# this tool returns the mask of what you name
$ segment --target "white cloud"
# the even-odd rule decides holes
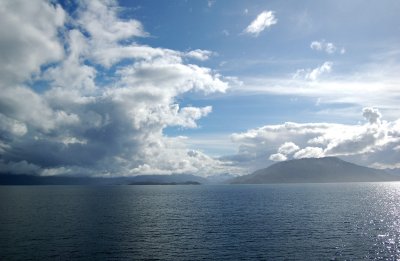
[[[335,53],[337,49],[335,45],[332,43],[327,43],[326,46],[325,51],[326,49],[326,52],[330,54]]]
[[[256,37],[263,31],[267,28],[277,23],[277,19],[276,19],[273,11],[268,11],[266,10],[261,13],[257,16],[255,20],[253,20],[250,24],[244,31],[244,32]]]
[[[134,19],[124,20],[118,18],[118,7],[116,1],[105,1],[95,0],[93,1],[87,1],[80,3],[79,18],[77,21],[83,28],[85,28],[90,35],[92,40],[97,44],[105,45],[117,43],[122,40],[134,37],[144,37],[149,35],[144,30],[142,24],[138,21]]]
[[[11,73],[6,65],[21,69],[19,73],[8,77],[0,78],[0,117],[1,127],[0,152],[2,169],[17,173],[32,172],[43,175],[78,174],[111,176],[116,175],[187,173],[206,175],[239,170],[226,161],[221,161],[189,148],[186,139],[179,137],[169,137],[163,134],[165,127],[198,128],[197,120],[211,113],[212,107],[179,106],[177,97],[188,92],[207,94],[226,91],[231,81],[208,68],[185,63],[187,57],[206,61],[213,52],[199,49],[187,53],[163,48],[156,48],[136,43],[135,38],[148,36],[140,22],[133,19],[120,19],[116,1],[99,1],[79,2],[76,16],[70,18],[68,26],[63,27],[65,13],[60,6],[38,1],[26,3],[11,1],[1,3],[4,14],[0,18],[3,23],[15,29],[12,34],[5,32],[0,41],[0,50],[10,50],[7,44],[16,46],[5,56],[1,56],[0,75],[7,75]],[[48,86],[38,93],[33,86],[36,80],[47,81]],[[104,78],[99,87],[95,77]],[[51,66],[40,67],[52,61]],[[61,37],[58,30],[64,31]],[[122,59],[126,62],[118,64]]]
[[[63,110],[49,107],[49,105],[43,97],[32,90],[24,86],[10,86],[2,89],[2,93],[0,97],[1,113],[5,116],[28,126],[47,132],[59,127],[69,125],[73,125],[79,123],[79,117],[73,113],[66,112]]]
[[[28,80],[33,73],[39,73],[41,65],[62,59],[63,55],[63,48],[57,37],[58,30],[64,23],[66,15],[63,9],[58,5],[53,5],[45,1],[33,0],[28,2],[20,0],[0,1],[0,48],[1,52],[0,73],[1,83],[8,85],[16,81]]]
[[[329,54],[335,54],[333,53],[339,52],[340,54],[344,54],[346,51],[344,47],[340,48],[340,51],[339,49],[335,44],[330,42],[327,42],[324,40],[320,41],[314,41],[310,44],[310,48],[317,51],[323,51]]]
[[[363,108],[363,114],[367,123],[356,125],[352,125],[325,123],[287,123],[279,125],[269,125],[256,129],[249,130],[243,133],[237,133],[232,135],[232,140],[239,145],[239,150],[237,155],[231,159],[242,159],[242,162],[237,160],[238,164],[247,165],[254,165],[260,167],[265,166],[265,156],[274,161],[278,161],[293,158],[337,156],[365,165],[384,164],[388,166],[398,163],[400,140],[400,120],[390,122],[382,121],[377,125],[381,113],[375,108]]]
[[[314,81],[318,79],[322,74],[331,72],[332,68],[332,62],[325,62],[325,63],[321,65],[321,66],[314,69],[310,72],[305,75],[305,77],[306,79]]]
[[[84,36],[80,31],[75,29],[68,32],[66,36],[69,44],[67,51],[68,55],[62,62],[59,66],[51,68],[45,72],[45,78],[52,82],[53,86],[68,86],[69,88],[80,89],[88,91],[93,91],[95,88],[95,84],[94,80],[96,76],[97,72],[93,67],[86,65],[82,62],[84,55],[87,55],[89,51],[89,45]]]
[[[385,117],[392,120],[397,119],[400,112],[398,104],[400,77],[398,73],[400,68],[397,64],[390,62],[386,59],[383,63],[376,61],[364,65],[356,66],[347,72],[333,74],[331,68],[331,75],[323,74],[314,81],[308,80],[304,77],[313,70],[310,69],[306,70],[300,70],[292,77],[285,75],[281,77],[255,77],[241,78],[244,86],[235,88],[230,92],[236,95],[250,94],[265,95],[275,95],[295,97],[304,97],[319,100],[319,105],[341,105],[346,104],[350,107],[344,108],[341,106],[329,106],[329,109],[323,109],[325,114],[334,115],[336,118],[343,117],[343,112],[350,119],[356,120],[362,107],[378,107],[385,112]]]
[[[295,143],[291,142],[285,142],[285,143],[281,145],[278,149],[278,153],[284,154],[285,155],[289,155],[299,150],[300,149]]]
[[[322,44],[322,43],[318,41],[314,41],[310,44],[310,48],[316,50],[320,51],[321,50],[323,49]]]
[[[307,80],[314,81],[318,80],[322,74],[329,73],[332,71],[332,67],[333,63],[328,61],[326,62],[325,62],[320,66],[313,69],[301,69],[297,70],[293,77],[294,78],[303,78]]]
[[[279,153],[275,153],[277,154],[271,154],[269,158],[269,160],[274,161],[283,161],[287,160],[287,156],[283,154]]]
[[[294,154],[293,158],[297,159],[306,158],[319,158],[324,156],[324,153],[322,148],[316,147],[305,147],[305,148],[298,151]]]
[[[207,50],[195,49],[197,50],[193,50],[186,53],[186,57],[193,58],[202,61],[208,60],[213,54],[214,53],[208,50]]]

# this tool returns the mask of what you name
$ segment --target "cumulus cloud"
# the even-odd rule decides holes
[[[269,160],[274,161],[283,161],[287,160],[287,156],[283,154],[279,153],[275,153],[277,154],[271,154],[269,158]]]
[[[326,62],[325,62],[320,66],[313,69],[303,69],[297,70],[293,77],[294,78],[303,78],[306,80],[314,81],[318,80],[321,76],[323,74],[329,73],[332,71],[332,67],[333,63],[328,61]]]
[[[299,150],[299,148],[295,143],[291,142],[285,142],[285,143],[281,145],[278,149],[278,152],[285,155],[289,155]]]
[[[269,159],[273,161],[284,161],[288,159],[288,157],[300,149],[295,143],[291,142],[285,142],[278,148],[277,153],[273,154],[270,155]]]
[[[213,54],[214,53],[208,50],[195,49],[197,50],[193,50],[186,53],[186,57],[187,57],[195,59],[202,61],[208,60]]]
[[[305,147],[305,148],[298,151],[294,154],[293,158],[297,159],[306,158],[319,158],[324,156],[324,153],[322,148],[318,147]]]
[[[340,48],[340,51],[339,49],[336,45],[330,42],[327,42],[324,40],[320,41],[314,41],[310,44],[310,48],[317,51],[323,51],[329,54],[333,54],[337,52],[340,52],[340,54],[344,54],[346,51],[344,47]]]
[[[365,118],[372,124],[378,124],[380,123],[380,119],[382,115],[381,114],[378,109],[369,107],[363,109],[363,114],[364,118]]]
[[[232,160],[237,160],[238,164],[249,166],[253,165],[261,167],[266,165],[265,159],[267,158],[272,161],[280,161],[293,158],[295,159],[309,157],[338,156],[361,164],[373,166],[394,166],[398,163],[400,140],[400,120],[389,122],[380,119],[381,113],[375,108],[368,107],[363,109],[363,115],[366,121],[364,124],[352,125],[325,123],[292,123],[290,122],[278,125],[269,125],[256,129],[252,129],[242,133],[236,133],[232,135],[232,140],[239,145],[239,149],[238,154],[230,158]]]
[[[332,68],[332,62],[324,62],[321,66],[314,69],[310,72],[305,75],[305,78],[313,81],[317,80],[323,73],[327,73],[331,72]]]
[[[117,1],[83,1],[80,5],[78,23],[86,29],[86,30],[91,36],[94,42],[104,45],[108,43],[112,44],[125,39],[133,37],[141,37],[148,36],[148,33],[144,31],[142,24],[138,21],[134,19],[124,20],[120,19],[117,15],[118,9]]]
[[[276,18],[273,11],[268,11],[266,10],[261,13],[248,25],[244,31],[246,33],[251,35],[255,37],[259,36],[259,34],[267,28],[268,28],[277,23],[278,20]]]
[[[140,22],[134,19],[120,19],[117,1],[80,1],[73,17],[68,16],[61,6],[44,1],[35,0],[28,3],[20,1],[2,1],[0,11],[1,31],[0,48],[4,54],[0,58],[0,150],[0,168],[8,172],[47,175],[72,174],[112,176],[118,175],[190,173],[207,175],[234,169],[227,160],[223,162],[198,151],[189,150],[184,137],[169,137],[163,134],[165,128],[173,126],[184,128],[198,128],[197,121],[212,112],[212,107],[180,106],[176,98],[188,92],[200,92],[206,94],[227,91],[230,81],[212,70],[192,63],[186,63],[187,58],[193,58],[201,61],[209,58],[213,52],[199,49],[189,52],[184,52],[138,44],[135,39],[149,36]],[[35,82],[46,82],[45,86],[39,92],[35,86]]]
[[[37,0],[33,0],[28,3],[22,0],[10,1],[5,0],[0,2],[0,45],[1,55],[0,72],[1,84],[8,85],[18,81],[28,80],[33,73],[40,73],[40,65],[61,60],[64,54],[63,46],[59,41],[57,36],[59,28],[65,23],[66,14],[60,5],[52,5],[45,1]]]

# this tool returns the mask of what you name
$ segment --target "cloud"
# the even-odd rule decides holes
[[[271,154],[269,158],[270,160],[275,161],[284,161],[288,159],[288,157],[300,149],[295,143],[291,142],[285,142],[279,147],[276,154]]]
[[[339,52],[340,54],[344,54],[346,51],[344,47],[340,48],[340,51],[339,49],[336,45],[330,42],[327,42],[324,40],[320,41],[314,41],[310,44],[310,48],[317,51],[323,51],[329,54],[335,54],[333,53]]]
[[[324,62],[321,66],[314,69],[310,72],[306,74],[305,78],[313,81],[317,80],[323,73],[327,73],[331,72],[332,66],[332,62]]]
[[[324,115],[337,118],[343,118],[344,114],[348,119],[357,120],[361,109],[364,107],[378,107],[385,112],[385,118],[393,120],[397,119],[400,112],[398,104],[400,77],[398,73],[400,67],[396,64],[385,59],[384,62],[374,61],[367,64],[349,67],[347,72],[340,72],[333,74],[333,64],[330,74],[324,73],[319,76],[315,81],[308,80],[305,76],[313,70],[311,69],[298,70],[291,78],[288,74],[272,77],[260,76],[242,77],[243,87],[238,86],[232,89],[231,93],[235,95],[273,95],[303,98],[317,101],[321,109],[315,112],[320,116]],[[329,106],[329,108],[321,108],[324,107]]]
[[[63,58],[64,53],[62,45],[57,37],[58,31],[63,25],[65,21],[66,14],[59,4],[53,5],[45,1],[33,0],[28,3],[20,0],[14,1],[1,1],[0,6],[0,46],[1,54],[0,72],[1,84],[7,85],[17,81],[21,81],[28,80],[33,73],[40,73],[40,65],[57,61]]]
[[[265,158],[274,161],[279,161],[294,158],[337,156],[365,165],[375,166],[379,164],[389,167],[398,164],[400,140],[400,120],[393,121],[389,122],[384,120],[380,121],[380,112],[375,108],[368,107],[363,109],[363,115],[367,123],[355,125],[351,125],[327,123],[286,123],[279,125],[267,125],[257,129],[252,129],[242,133],[236,133],[232,135],[232,141],[240,145],[238,153],[235,157],[230,157],[231,160],[237,160],[237,164],[245,166],[253,166],[261,167],[266,165]]]
[[[285,155],[289,155],[299,150],[299,148],[295,143],[291,142],[286,142],[280,146],[278,150],[278,152]]]
[[[4,160],[0,159],[0,169],[1,169],[3,173],[25,174],[37,174],[38,171],[40,171],[40,167],[33,164],[31,164],[24,160],[17,162],[4,162]]]
[[[380,119],[382,116],[378,109],[374,108],[373,108],[368,107],[363,109],[363,117],[367,119],[370,123],[371,124],[380,124]]]
[[[285,161],[287,160],[287,156],[283,154],[279,153],[275,153],[277,154],[271,154],[269,158],[269,160],[274,161]]]
[[[95,43],[103,45],[113,44],[125,39],[136,37],[143,37],[148,36],[148,33],[144,31],[142,24],[138,21],[134,19],[124,20],[120,19],[117,15],[118,11],[117,1],[85,1],[80,3],[79,18],[77,21],[90,35]]]
[[[320,66],[313,69],[303,69],[297,70],[293,77],[294,78],[303,78],[307,80],[314,81],[318,80],[322,74],[329,73],[332,71],[332,67],[333,63],[328,61],[326,62],[325,62]]]
[[[193,58],[202,61],[208,60],[212,54],[214,53],[208,50],[207,50],[195,49],[197,50],[193,50],[186,53],[186,57]]]
[[[277,23],[277,19],[276,19],[273,11],[268,11],[266,10],[261,13],[257,16],[255,20],[253,20],[250,24],[244,31],[246,33],[251,35],[257,38],[259,34],[267,28]]]
[[[229,88],[230,78],[222,76],[209,68],[186,62],[188,57],[202,61],[209,58],[213,52],[200,49],[186,52],[138,44],[135,39],[149,36],[140,22],[134,19],[121,19],[118,14],[120,9],[115,1],[97,1],[79,2],[73,16],[69,18],[61,6],[43,1],[30,1],[29,4],[16,1],[1,2],[1,22],[14,30],[10,33],[1,26],[3,33],[0,42],[0,49],[6,54],[0,57],[0,92],[0,166],[2,170],[17,173],[33,173],[41,175],[86,175],[111,176],[149,174],[189,173],[205,175],[240,170],[227,161],[221,161],[196,150],[189,149],[187,140],[183,137],[169,137],[164,134],[165,128],[175,126],[182,128],[198,128],[197,121],[212,112],[212,107],[180,106],[178,97],[188,92],[208,94],[225,91]],[[37,82],[46,84],[38,91]]]
[[[293,158],[297,159],[306,158],[319,158],[324,156],[323,149],[319,147],[305,147],[305,148],[298,151],[294,154]]]

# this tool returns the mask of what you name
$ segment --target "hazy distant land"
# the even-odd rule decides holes
[[[266,168],[258,170],[250,174],[237,177],[227,174],[212,176],[206,178],[187,174],[157,175],[144,175],[129,177],[92,177],[70,176],[46,176],[20,175],[4,173],[0,174],[0,185],[188,185],[211,184],[257,184],[280,183],[323,183],[346,182],[371,182],[400,181],[400,175],[395,175],[396,171],[392,171],[380,170],[366,167],[347,162],[335,157],[327,157],[323,158],[311,158],[285,161],[274,164]]]
[[[182,174],[166,175],[144,175],[129,177],[91,177],[69,176],[41,176],[27,175],[5,174],[0,174],[0,185],[195,185],[208,183],[207,179],[198,176]]]
[[[373,182],[396,181],[400,181],[400,176],[390,174],[384,170],[380,170],[357,165],[340,159],[335,157],[327,157],[323,158],[306,158],[281,162],[271,165],[270,167],[258,170],[248,175],[241,176],[231,180],[231,184],[256,184],[279,183],[318,183],[363,182]]]

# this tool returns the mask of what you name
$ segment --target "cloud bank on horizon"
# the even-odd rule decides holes
[[[380,112],[376,108],[365,107],[362,113],[366,121],[364,124],[350,125],[331,123],[300,123],[288,122],[278,125],[268,125],[242,133],[236,133],[232,135],[232,140],[240,145],[239,153],[231,159],[240,162],[243,157],[246,163],[259,164],[257,161],[264,161],[266,156],[273,161],[284,161],[289,159],[312,158],[317,158],[331,156],[336,156],[353,161],[357,158],[362,158],[363,163],[374,162],[371,167],[381,168],[400,167],[399,161],[400,155],[400,120],[389,122],[382,120]]]
[[[390,46],[382,49],[358,67],[351,60],[360,61],[359,57],[351,57],[351,44],[346,45],[344,40],[333,41],[334,35],[318,35],[319,30],[308,14],[299,12],[294,22],[284,16],[280,6],[243,9],[242,3],[236,2],[230,7],[241,11],[225,13],[226,7],[220,1],[204,2],[201,8],[192,3],[179,4],[176,8],[187,8],[189,16],[175,16],[172,12],[167,18],[171,24],[156,20],[156,13],[164,3],[145,1],[138,6],[120,6],[117,1],[94,1],[60,2],[33,0],[28,3],[24,1],[1,1],[0,9],[0,171],[14,174],[115,176],[124,175],[187,173],[199,175],[210,175],[229,172],[240,174],[283,160],[310,157],[339,156],[357,163],[381,168],[400,167],[400,125],[398,104],[400,92],[399,66],[400,50]],[[287,57],[285,52],[294,46],[284,44],[288,31],[302,48],[296,54],[307,58]],[[312,114],[297,114],[288,122],[285,110],[297,102],[304,105],[296,113],[315,110]],[[189,29],[178,19],[201,19],[200,15],[208,15],[210,22],[196,23],[197,29]],[[279,104],[260,102],[259,97],[272,100],[283,97],[289,101]],[[298,25],[303,25],[305,37],[298,36],[298,31],[289,31]],[[279,124],[268,122],[260,113],[279,119]],[[234,148],[217,154],[213,153],[217,146]],[[215,136],[231,139],[230,143],[216,141]],[[182,25],[184,31],[171,33]],[[250,13],[257,17],[249,24]],[[237,51],[248,44],[246,52]],[[232,25],[232,15],[238,20]],[[384,39],[385,44],[394,39]],[[224,113],[223,108],[233,108]],[[280,25],[273,30],[265,30]]]

